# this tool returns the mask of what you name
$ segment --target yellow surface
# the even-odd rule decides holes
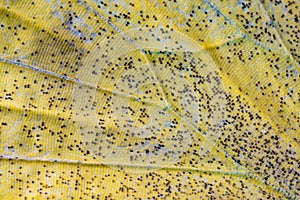
[[[298,199],[300,189],[299,178],[300,91],[299,78],[299,3],[264,1],[187,1],[110,1],[77,0],[66,1],[42,0],[38,1],[18,0],[0,0],[0,199],[272,199]]]

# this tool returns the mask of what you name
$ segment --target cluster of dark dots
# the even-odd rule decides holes
[[[297,10],[299,10],[299,3],[296,2],[298,1],[290,1],[286,3],[284,3],[280,1],[276,2],[277,1],[272,1],[268,4],[265,4],[265,6],[269,15],[271,19],[274,23],[275,28],[277,29],[282,40],[287,49],[294,58],[294,59],[298,61],[298,65],[300,60],[299,43],[299,13],[297,13]],[[271,12],[272,8],[276,12]],[[281,11],[284,10],[284,12]]]
[[[137,2],[74,0],[59,1],[7,1],[0,6],[0,113],[0,199],[164,199],[290,199],[299,197],[299,136],[300,125],[299,50],[299,6],[296,1],[228,1],[217,0],[198,2],[173,0]]]
[[[234,1],[230,2],[225,6],[223,2],[215,1],[216,7],[238,26],[247,36],[262,45],[270,48],[276,51],[291,55],[299,65],[299,13],[296,12],[299,10],[299,4],[295,1],[254,1],[236,2]]]

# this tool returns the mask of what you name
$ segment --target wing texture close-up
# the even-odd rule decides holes
[[[224,0],[149,0],[143,1],[131,0],[0,0],[0,200],[32,199],[103,199],[108,200],[131,199],[189,199],[193,200],[208,199],[298,199],[300,195],[300,52],[299,44],[300,27],[300,2],[284,0]]]

